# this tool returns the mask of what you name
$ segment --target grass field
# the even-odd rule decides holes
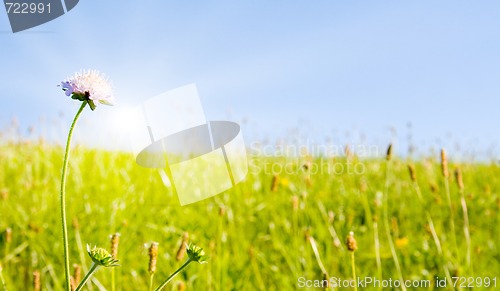
[[[67,194],[71,263],[81,265],[85,272],[91,262],[84,247],[88,243],[110,249],[110,234],[121,233],[118,255],[121,266],[116,268],[116,290],[147,290],[149,281],[148,264],[148,247],[151,242],[159,242],[158,270],[154,278],[156,286],[187,259],[176,257],[186,232],[190,241],[204,248],[209,258],[207,264],[192,264],[169,284],[165,290],[292,290],[325,278],[339,278],[346,280],[353,278],[352,254],[346,247],[346,238],[352,230],[358,247],[354,254],[356,275],[361,278],[372,277],[381,280],[429,280],[431,289],[435,287],[437,277],[447,281],[449,290],[455,276],[474,278],[476,289],[483,289],[488,279],[499,288],[500,272],[499,210],[500,206],[500,167],[496,163],[454,164],[452,156],[448,159],[449,177],[445,179],[442,174],[439,155],[411,162],[397,157],[359,160],[355,157],[338,157],[326,160],[258,157],[252,157],[254,169],[270,164],[290,164],[291,173],[275,175],[271,173],[250,171],[246,180],[227,192],[195,204],[182,207],[178,205],[176,196],[164,187],[157,172],[137,166],[130,154],[91,150],[76,146],[73,151],[69,167]],[[42,290],[62,290],[64,279],[59,204],[60,171],[63,157],[63,148],[31,142],[11,143],[0,145],[0,257],[3,268],[2,273],[8,290],[32,290],[34,272],[40,273]],[[321,162],[342,165],[358,162],[364,166],[362,173],[314,173],[312,166]],[[103,269],[96,273],[91,289],[111,289],[111,269]],[[453,172],[457,166],[461,169],[464,187],[462,191]],[[414,164],[415,182],[408,171],[408,163]],[[371,286],[363,289],[382,289]],[[337,290],[354,288],[333,288]]]

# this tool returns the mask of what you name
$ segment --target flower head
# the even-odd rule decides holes
[[[188,246],[186,243],[186,249],[188,256],[191,261],[194,261],[200,263],[200,264],[205,263],[206,263],[206,257],[204,252],[203,249],[197,246],[190,243]]]
[[[149,266],[148,270],[150,274],[154,274],[156,271],[156,267],[158,255],[158,248],[159,244],[156,242],[152,242],[150,247],[149,250],[149,256],[150,260],[149,262]]]
[[[116,258],[118,254],[118,250],[120,235],[120,233],[116,233],[112,235],[111,236],[111,254],[113,258]]]
[[[357,243],[355,238],[354,237],[354,232],[350,231],[348,236],[346,240],[347,248],[348,250],[352,252],[356,250],[357,248]]]
[[[87,244],[87,250],[89,255],[94,263],[100,266],[108,267],[112,267],[119,266],[118,264],[118,260],[114,259],[112,255],[109,252],[102,248],[97,248],[95,245],[92,249],[89,244],[88,246]]]
[[[110,83],[104,75],[94,70],[84,70],[71,77],[61,83],[62,90],[65,92],[66,96],[71,96],[72,99],[88,102],[92,110],[95,110],[97,103],[112,105],[114,104],[114,99]]]

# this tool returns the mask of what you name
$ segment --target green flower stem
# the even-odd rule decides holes
[[[83,102],[76,115],[71,125],[68,135],[65,152],[63,163],[61,185],[60,198],[60,202],[62,226],[63,237],[64,253],[64,258],[66,289],[67,291],[71,291],[70,278],[69,248],[68,243],[68,234],[66,218],[66,191],[65,193],[67,171],[71,142],[73,131],[77,121],[80,115],[88,102]]]
[[[7,288],[7,287],[3,274],[3,269],[1,265],[0,266],[0,282],[2,286],[2,290],[5,291],[9,290]]]
[[[391,252],[395,265],[401,286],[402,290],[405,291],[407,290],[403,282],[403,276],[397,253],[393,241],[393,236],[392,236],[389,222],[388,209],[389,183],[390,161],[386,161],[386,172],[385,191],[383,199],[383,215],[384,225],[386,232],[386,234]]]
[[[353,278],[355,282],[354,286],[354,290],[357,291],[357,280],[355,264],[355,258],[354,251],[351,251],[351,260],[352,270]]]
[[[471,241],[469,229],[469,219],[466,201],[463,188],[460,191],[462,209],[463,213],[463,221],[464,225],[463,226],[465,238],[466,246],[466,262],[469,274],[473,273],[472,272],[471,263]]]
[[[112,284],[111,289],[112,291],[116,291],[116,277],[115,270],[114,268],[110,271],[112,272],[111,277]]]
[[[75,290],[76,291],[78,291],[82,289],[93,274],[94,273],[96,272],[99,266],[98,264],[94,263],[92,263],[91,267],[88,272],[85,276],[81,282]]]
[[[451,197],[451,195],[449,183],[449,179],[448,177],[444,177],[444,182],[446,195],[447,203],[449,208],[450,214],[450,220],[451,236],[452,242],[454,246],[458,257],[459,249],[458,251],[458,246],[455,229],[454,219],[454,212]]]
[[[155,273],[151,273],[150,277],[149,286],[149,291],[152,291],[153,290],[154,274]]]
[[[419,186],[417,182],[413,182],[413,187],[415,191],[421,205],[422,209],[427,209],[425,212],[428,224],[437,249],[439,255],[445,260],[444,256],[443,255],[440,241],[434,227],[434,223],[431,215],[430,212],[427,207]],[[453,282],[448,269],[446,262],[443,266],[444,272],[450,286],[453,285]]]
[[[156,289],[154,290],[157,291],[162,290],[175,276],[191,263],[194,260],[188,259],[183,265],[172,274]],[[74,290],[77,291],[79,290]]]
[[[380,244],[379,233],[378,222],[373,222],[374,238],[375,245],[376,259],[378,275],[381,281],[383,278],[382,267],[380,249]],[[382,290],[382,286],[380,286],[379,290]],[[379,212],[378,209],[377,212]]]

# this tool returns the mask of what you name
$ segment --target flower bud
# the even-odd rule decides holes
[[[114,259],[109,252],[102,248],[99,248],[95,246],[92,249],[89,244],[88,246],[87,244],[87,250],[89,255],[94,263],[100,266],[108,267],[112,267],[119,266],[118,264],[118,260]]]

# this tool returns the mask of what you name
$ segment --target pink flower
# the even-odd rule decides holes
[[[62,90],[65,91],[66,96],[71,96],[72,99],[88,102],[92,110],[95,110],[97,104],[114,105],[114,100],[111,85],[107,78],[102,74],[94,70],[84,70],[71,77],[61,83]]]

